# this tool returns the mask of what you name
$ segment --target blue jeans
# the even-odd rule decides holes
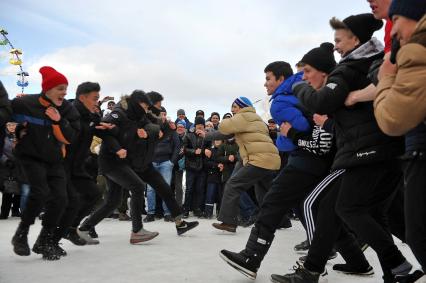
[[[162,162],[154,162],[152,163],[154,167],[161,175],[169,186],[171,182],[171,181],[174,164],[169,160]],[[147,198],[148,210],[148,214],[155,214],[156,206],[156,195],[155,191],[152,187],[148,185],[147,190]],[[170,211],[167,207],[164,201],[163,202],[162,206],[163,206],[164,215],[170,215]]]
[[[27,184],[21,184],[21,191],[20,204],[20,208],[21,212],[25,209],[26,205],[30,192],[30,186]]]

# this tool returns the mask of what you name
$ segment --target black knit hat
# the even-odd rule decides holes
[[[203,124],[201,125],[205,126],[205,119],[203,117],[199,116],[197,116],[194,121],[194,126],[195,126],[199,124]]]
[[[425,15],[426,11],[426,1],[424,0],[393,0],[390,6],[389,11],[389,18],[392,19],[392,16],[396,14],[396,15],[400,15],[413,20],[418,21]]]
[[[375,19],[373,14],[369,13],[364,14],[352,15],[343,20],[343,22],[352,32],[360,40],[361,44],[365,43],[370,40],[374,32],[381,29],[383,25],[383,21]]]
[[[318,47],[311,50],[303,56],[301,62],[309,65],[320,71],[324,72],[328,74],[333,70],[336,65],[336,63],[333,52],[334,47],[333,43],[325,42]]]

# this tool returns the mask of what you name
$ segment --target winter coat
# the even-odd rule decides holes
[[[15,136],[12,134],[6,131],[6,138],[5,136],[3,155],[1,156],[0,163],[0,182],[2,182],[1,186],[3,186],[3,182],[5,178],[9,177],[13,177],[15,179],[20,183],[26,183],[28,182],[22,167],[21,163],[15,157],[13,153],[14,144],[15,140]]]
[[[212,154],[210,158],[206,156],[204,160],[204,167],[206,171],[207,175],[207,183],[215,183],[220,184],[221,182],[221,176],[222,174],[219,169],[218,164],[220,163],[218,160],[218,148],[214,147],[208,148],[211,150]]]
[[[170,161],[174,164],[176,164],[178,160],[179,156],[179,152],[181,144],[178,134],[174,131],[173,132],[173,133],[167,137],[162,139],[157,145],[154,155],[154,162],[159,162]]]
[[[101,117],[96,114],[91,113],[83,104],[80,100],[76,99],[72,103],[75,108],[79,112],[80,116],[80,131],[74,142],[71,144],[67,145],[67,155],[65,159],[65,166],[67,173],[71,176],[82,178],[91,178],[90,174],[86,170],[86,161],[90,154],[90,148],[95,134],[99,136],[103,133],[108,133],[109,131],[96,130],[98,129],[94,128],[99,124]]]
[[[118,103],[110,114],[103,118],[103,121],[109,123],[116,125],[116,135],[104,135],[99,157],[99,166],[100,172],[105,173],[122,164],[126,164],[130,166],[136,171],[144,171],[153,161],[156,144],[159,139],[159,132],[162,128],[153,117],[148,114],[144,114],[139,120],[131,120],[127,112],[128,106],[125,96],[123,99]],[[148,138],[138,138],[137,129],[142,128],[148,133]],[[128,152],[126,158],[120,159],[115,152],[124,149]]]
[[[292,89],[292,85],[302,80],[303,72],[300,72],[288,78],[276,89],[271,98],[272,103],[270,109],[271,116],[278,125],[280,125],[284,122],[288,122],[298,131],[308,132],[312,128],[300,109],[299,102],[297,98],[293,94]],[[282,135],[278,135],[276,142],[279,151],[288,152],[297,148],[290,139]]]
[[[228,119],[224,119],[219,126],[219,131],[223,134],[234,134],[237,145],[238,143],[240,155],[243,161],[243,165],[245,166],[249,164],[262,168],[272,170],[278,170],[280,167],[280,157],[277,149],[269,136],[268,128],[264,121],[262,120],[253,107],[245,107],[240,110],[239,113]]]
[[[13,118],[16,122],[21,123],[17,127],[16,133],[18,138],[18,142],[15,149],[15,155],[19,158],[28,158],[52,164],[59,163],[63,161],[66,154],[65,145],[73,143],[80,132],[79,113],[70,102],[64,100],[60,107],[55,107],[43,93],[38,95],[27,95],[19,98],[15,98],[12,102]],[[46,109],[50,106],[54,107],[59,111],[61,118],[59,122],[52,121],[45,113]],[[19,138],[21,131],[27,132]]]
[[[319,90],[315,90],[310,86],[304,83],[300,84],[294,86],[294,92],[305,107],[313,113],[326,114],[334,119],[337,151],[332,167],[334,170],[389,160],[393,159],[401,153],[402,140],[390,137],[384,134],[378,127],[374,114],[372,102],[366,102],[358,103],[351,107],[347,107],[343,104],[349,93],[354,90],[362,89],[371,83],[367,78],[368,71],[373,61],[383,56],[383,46],[374,38],[354,50],[350,54],[343,58],[333,71],[329,75],[325,86]]]
[[[231,176],[238,158],[238,146],[235,142],[235,139],[233,142],[225,141],[218,149],[217,158],[218,162],[223,164],[224,168],[222,172],[222,182],[226,184],[227,181]],[[235,158],[233,162],[229,161],[229,156],[233,154]]]
[[[398,70],[396,74],[384,76],[380,81],[377,87],[377,93],[375,101],[375,115],[382,130],[387,134],[396,136],[403,135],[421,123],[426,119],[426,86],[424,80],[426,76],[426,15],[418,23],[417,27],[409,42],[400,49],[397,54],[397,62]]]
[[[185,169],[195,171],[200,171],[203,169],[204,159],[204,149],[209,147],[210,143],[205,141],[203,137],[196,135],[193,131],[187,133],[184,138],[183,142],[185,158]],[[201,154],[197,155],[196,156],[195,152],[197,148],[201,148]]]
[[[385,133],[394,136],[398,136],[406,134],[406,147],[407,151],[426,150],[426,128],[425,124],[426,114],[426,85],[424,80],[426,77],[426,15],[419,21],[415,31],[408,43],[401,47],[397,54],[396,60],[398,68],[396,75],[386,75],[380,81],[377,87],[377,95],[374,103],[375,109],[375,116],[380,127]]]

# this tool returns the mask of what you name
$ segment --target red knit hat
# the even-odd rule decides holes
[[[39,72],[41,73],[42,77],[42,90],[44,93],[49,90],[61,84],[67,84],[68,86],[68,81],[64,75],[58,72],[53,68],[49,66],[44,66],[40,68]]]

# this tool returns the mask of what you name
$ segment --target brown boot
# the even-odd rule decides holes
[[[213,223],[212,226],[217,229],[234,233],[236,232],[236,227],[238,226],[230,224],[227,224],[223,222],[221,223]]]
[[[131,233],[130,242],[131,244],[135,244],[148,241],[158,236],[160,234],[157,232],[151,232],[142,228],[137,232],[133,232]]]

